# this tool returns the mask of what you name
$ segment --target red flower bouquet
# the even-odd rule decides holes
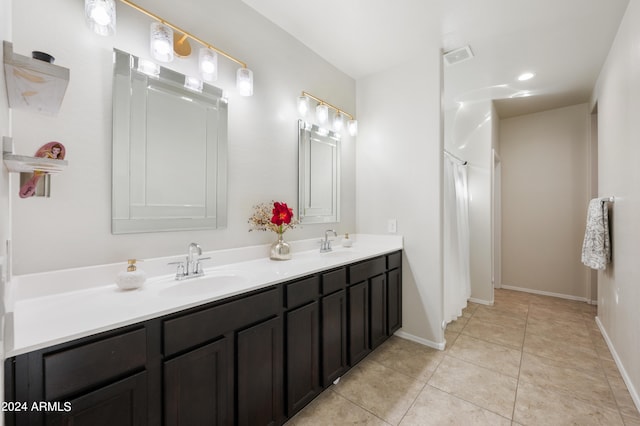
[[[262,203],[254,206],[254,212],[248,221],[251,226],[250,231],[255,230],[265,231],[269,230],[281,235],[287,230],[295,227],[298,223],[294,216],[293,209],[289,208],[286,203],[276,202],[270,203]]]

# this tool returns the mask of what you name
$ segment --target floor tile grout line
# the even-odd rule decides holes
[[[408,413],[409,413],[416,403],[416,402],[424,390],[428,385],[428,381],[427,381],[416,395],[412,402],[411,403],[408,408],[399,420],[398,425],[400,425]]]
[[[331,390],[339,397],[359,408],[365,411],[386,424],[392,425],[388,421],[382,418],[367,408],[352,400],[345,395],[336,391],[332,386]]]
[[[483,411],[486,411],[513,422],[513,419],[509,419],[509,418],[497,412],[485,407],[481,406],[474,402],[461,397],[445,390],[439,388],[428,383],[427,383],[425,387],[428,386],[433,389],[437,391],[445,393],[451,397],[464,402],[472,405]]]
[[[421,383],[423,383],[421,388],[407,410],[402,416],[398,424],[400,424],[402,420],[406,415],[417,399],[424,388],[428,383],[428,381],[438,368],[436,367],[433,371],[428,379],[423,382],[421,379],[414,377],[410,376],[405,373],[383,364],[373,359],[369,359],[369,361],[377,364],[398,374],[400,374],[409,379]],[[352,400],[343,394],[338,392],[334,389],[333,391],[338,395],[353,404],[368,412],[387,424],[392,424],[386,420],[380,417],[371,411],[367,408]],[[373,351],[358,363],[359,366],[362,361],[364,361],[371,356],[373,353]],[[441,363],[442,359],[438,363],[438,367]]]
[[[518,398],[518,391],[520,388],[520,384],[522,368],[524,356],[524,347],[526,338],[527,328],[529,322],[529,318],[531,305],[531,301],[529,298],[527,305],[527,314],[525,324],[524,335],[522,343],[522,347],[520,349],[520,362],[519,364],[517,381],[513,407],[512,414],[512,422],[517,422],[515,416]]]
[[[390,366],[388,366],[372,358],[368,360],[377,364],[396,373],[400,374],[406,377],[406,378],[420,382],[423,380],[417,377],[412,376],[402,371],[396,369]],[[435,372],[441,363],[444,355],[437,364],[429,376],[424,382],[426,384],[431,377]],[[358,364],[368,358],[373,352],[372,352],[361,360]]]

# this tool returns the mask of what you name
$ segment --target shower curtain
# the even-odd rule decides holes
[[[462,310],[467,306],[467,300],[470,296],[469,236],[469,218],[467,172],[467,167],[444,155],[444,162],[444,294],[444,319],[447,324],[462,315]]]

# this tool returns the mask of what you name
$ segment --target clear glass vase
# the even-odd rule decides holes
[[[290,246],[287,242],[283,240],[283,233],[278,233],[278,240],[272,244],[270,252],[270,258],[273,260],[287,260],[291,259],[291,251]]]

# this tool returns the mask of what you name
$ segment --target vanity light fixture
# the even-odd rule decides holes
[[[253,96],[253,72],[247,68],[238,68],[237,73],[236,86],[240,95],[245,96]]]
[[[174,59],[173,40],[173,30],[160,22],[152,22],[150,28],[150,48],[151,56],[155,59],[162,62],[170,62]]]
[[[199,60],[199,66],[202,72],[203,79],[207,81],[214,81],[217,76],[217,56],[221,55],[241,66],[237,71],[236,86],[241,96],[253,96],[253,72],[247,68],[247,64],[190,33],[172,24],[155,14],[128,0],[119,1],[157,21],[156,26],[152,24],[151,35],[151,48],[152,56],[159,61],[168,62],[172,60],[175,55],[181,57],[189,56],[191,52],[190,39],[200,44],[214,53],[215,58],[204,65]],[[112,35],[115,31],[116,13],[115,0],[85,0],[85,14],[87,25],[95,32],[102,35]],[[202,71],[203,67],[208,70],[214,69],[213,73]]]
[[[316,106],[316,117],[319,123],[321,124],[325,124],[328,120],[328,107],[326,104],[320,103],[320,104]]]
[[[218,56],[216,52],[206,47],[202,47],[199,51],[199,65],[200,71],[204,79],[209,82],[213,82],[217,80],[218,74]]]
[[[85,20],[87,24],[92,30],[98,34],[105,36],[113,35],[115,33],[116,13],[115,0],[85,0]]]
[[[347,126],[347,130],[351,136],[356,136],[358,131],[358,123],[354,116],[319,98],[304,91],[297,101],[298,109],[301,116],[304,117],[308,108],[310,98],[319,103],[316,107],[316,118],[320,124],[325,124],[328,120],[328,109],[331,108],[336,112],[333,119],[333,125],[337,133],[344,127],[344,118],[348,117]]]
[[[357,120],[353,119],[354,120],[348,120],[347,127],[348,131],[351,136],[353,136],[357,135],[358,129],[358,124]]]
[[[302,118],[306,117],[307,113],[310,109],[310,105],[309,98],[305,96],[299,96],[297,100],[297,104],[298,110],[299,113]]]
[[[333,127],[336,132],[340,132],[342,129],[344,125],[344,118],[341,112],[336,112],[333,119]]]

